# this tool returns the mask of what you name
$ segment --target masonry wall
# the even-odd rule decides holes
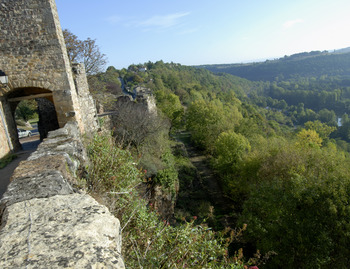
[[[1,25],[0,58],[0,68],[8,75],[10,83],[10,90],[26,87],[35,87],[47,89],[53,92],[53,97],[60,127],[73,118],[78,122],[80,128],[84,131],[84,127],[81,121],[82,113],[80,109],[69,61],[65,46],[64,40],[58,17],[56,5],[54,0],[0,0]],[[75,112],[74,116],[66,112]]]
[[[97,113],[95,102],[92,97],[89,91],[89,87],[85,70],[84,64],[80,63],[74,63],[72,67],[73,72],[73,76],[77,93],[80,109],[83,113],[82,114],[82,121],[85,127],[85,131],[88,133],[95,131],[99,128],[98,124]]]
[[[4,115],[1,103],[0,101],[0,158],[4,157],[7,153],[11,150],[9,141],[8,136],[7,130],[5,128],[5,124]]]
[[[21,162],[14,172],[7,190],[0,201],[0,268],[125,268],[121,253],[121,234],[119,220],[114,217],[105,206],[101,205],[85,193],[73,187],[78,182],[74,182],[74,176],[86,162],[86,155],[76,123],[70,122],[63,128],[49,133],[48,137],[39,146],[36,152],[32,153],[26,161]]]
[[[90,104],[94,104],[88,98],[82,99],[77,92],[76,85],[74,81],[72,69],[67,54],[62,31],[60,24],[56,5],[54,0],[0,0],[0,69],[5,72],[9,79],[8,87],[0,88],[0,99],[3,105],[5,113],[9,113],[5,107],[9,107],[8,100],[8,95],[20,89],[42,89],[46,92],[51,90],[59,126],[62,127],[69,121],[73,120],[77,122],[82,133],[93,131],[97,124],[90,122],[91,117],[90,115],[95,108]],[[6,116],[6,123],[10,133],[13,144],[18,144],[13,116]]]
[[[16,125],[14,120],[14,116],[12,112],[10,103],[4,100],[5,98],[1,96],[0,97],[0,102],[3,110],[3,114],[5,119],[6,131],[4,127],[4,129],[0,131],[1,132],[5,135],[8,133],[10,137],[10,139],[9,143],[5,143],[8,145],[3,145],[1,146],[7,147],[11,147],[12,144],[12,150],[16,151],[20,149],[21,147],[17,137],[17,132]]]

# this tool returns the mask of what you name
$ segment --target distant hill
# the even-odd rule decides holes
[[[207,65],[197,66],[197,67],[206,69],[215,73],[227,73],[254,81],[263,81],[286,80],[295,79],[303,77],[312,77],[319,78],[322,76],[337,76],[343,78],[350,78],[350,48],[344,48],[346,49],[337,50],[333,52],[325,51],[316,51],[300,53],[274,60],[267,60],[264,62],[251,63],[245,64],[229,64]]]
[[[339,50],[335,50],[334,53],[350,53],[350,47],[346,48],[340,49]]]

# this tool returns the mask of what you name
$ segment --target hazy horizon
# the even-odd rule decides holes
[[[350,47],[350,38],[347,27],[350,23],[348,12],[350,8],[350,2],[345,0],[301,0],[277,2],[273,0],[262,1],[254,0],[245,2],[233,0],[223,0],[215,3],[209,0],[197,1],[199,0],[169,2],[157,0],[149,1],[140,1],[116,2],[108,0],[102,0],[98,2],[82,0],[69,1],[65,0],[56,0],[61,24],[63,29],[68,29],[82,40],[89,37],[96,40],[101,50],[108,58],[108,65],[112,65],[119,69],[130,65],[153,61],[175,62],[186,65],[225,64],[257,62],[302,52],[332,50]]]

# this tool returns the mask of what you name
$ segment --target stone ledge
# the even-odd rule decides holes
[[[62,175],[59,171],[45,171],[47,172],[42,172],[36,175],[29,176],[19,177],[12,181],[0,202],[0,217],[2,211],[7,207],[13,204],[24,201],[30,200],[34,198],[45,198],[57,195],[64,195],[71,194],[74,192],[72,187]]]
[[[121,255],[120,225],[118,219],[111,215],[106,207],[99,204],[90,196],[82,194],[72,194],[67,196],[62,195],[20,202],[7,207],[4,216],[6,220],[6,225],[0,232],[0,268],[125,268]]]
[[[25,177],[34,176],[40,173],[51,171],[59,171],[63,176],[65,178],[70,180],[71,176],[67,168],[67,160],[65,156],[61,155],[53,155],[49,156],[45,156],[45,158],[39,158],[31,160],[26,160],[21,162],[12,175],[11,180],[12,181],[18,178]]]
[[[52,156],[57,156],[58,159],[64,157],[66,163],[71,173],[75,175],[80,166],[84,164],[87,160],[85,150],[82,144],[80,134],[76,123],[72,122],[68,122],[65,127],[48,133],[48,137],[39,145],[37,150],[33,153],[30,156],[27,160],[30,161],[39,160],[37,161],[53,158]],[[45,167],[42,164],[41,167]]]

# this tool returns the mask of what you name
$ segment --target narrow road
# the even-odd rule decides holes
[[[22,144],[22,150],[16,152],[17,158],[15,159],[5,167],[2,169],[0,169],[0,199],[1,199],[6,190],[9,183],[10,183],[10,179],[15,169],[21,161],[23,161],[27,159],[31,153],[35,151],[37,147],[40,143],[39,135],[29,137],[20,139],[20,143]]]
[[[123,79],[120,77],[118,78],[121,83],[122,92],[126,95],[127,95],[131,96],[133,100],[136,98],[135,94],[132,93],[126,90],[125,84]]]

